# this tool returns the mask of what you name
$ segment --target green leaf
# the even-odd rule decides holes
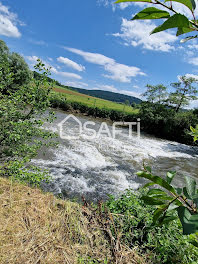
[[[188,209],[183,206],[181,206],[176,210],[178,211],[178,215],[182,224],[183,228],[183,234],[186,235],[192,234],[198,232],[198,214],[196,214],[192,215]]]
[[[137,173],[138,176],[144,178],[145,178],[155,183],[156,184],[160,185],[160,186],[165,188],[167,190],[173,193],[174,194],[176,194],[176,192],[174,188],[166,181],[162,178],[158,177],[160,176],[155,176],[147,172],[141,171]]]
[[[166,181],[170,184],[175,176],[176,175],[176,171],[174,171],[170,172],[172,171],[168,172],[167,173]]]
[[[159,218],[164,212],[167,207],[165,204],[164,208],[160,208],[156,209],[153,215],[153,223],[155,224],[158,220]]]
[[[164,190],[158,189],[152,189],[148,191],[147,195],[152,196],[152,195],[156,195],[157,193],[157,195],[161,194],[166,195],[166,192],[162,191]]]
[[[168,209],[167,210],[168,212],[174,210],[178,208],[180,204],[181,207],[182,203],[180,202],[179,201],[179,205],[174,204],[173,203],[169,205]]]
[[[184,187],[183,189],[183,193],[187,199],[191,199],[191,198],[188,193],[187,191],[187,187]]]
[[[149,172],[151,173],[152,171],[151,167],[149,166],[145,166],[144,169]]]
[[[182,27],[183,28],[178,28],[176,35],[177,36],[188,33],[194,31],[193,29]]]
[[[173,197],[161,194],[157,194],[155,195],[153,194],[152,196],[148,196],[155,199],[159,199],[165,201],[169,201],[173,199]]]
[[[175,188],[176,191],[178,195],[181,195],[183,190],[182,188]]]
[[[184,28],[182,27],[187,28],[189,28],[190,24],[190,23],[187,17],[183,15],[179,14],[176,14],[174,15],[169,18],[161,25],[155,28],[151,33],[152,34],[156,33],[172,28]]]
[[[178,216],[165,216],[164,218],[162,217],[163,218],[158,220],[162,223],[160,224],[164,223],[163,224],[169,223],[179,218],[176,217]]]
[[[149,187],[153,185],[155,185],[155,183],[151,182],[148,183],[143,186],[143,189]]]
[[[154,19],[169,18],[170,16],[170,14],[166,11],[161,10],[153,7],[148,7],[150,8],[145,8],[145,9],[141,11],[132,18],[132,20],[141,19]]]
[[[165,2],[170,2],[170,1],[174,2],[178,2],[184,5],[190,9],[192,11],[196,8],[196,4],[194,0],[165,0]]]
[[[198,242],[194,240],[190,240],[189,243],[190,243],[196,247],[198,248]]]
[[[198,207],[198,197],[197,197],[193,199],[193,201],[196,205],[197,209]]]
[[[142,196],[141,198],[146,204],[151,205],[163,205],[164,203],[164,202],[158,199],[155,199],[151,197],[147,196]]]
[[[189,177],[185,177],[186,185],[187,183],[186,188],[187,192],[191,199],[193,199],[193,198],[196,194],[196,182],[193,178]]]

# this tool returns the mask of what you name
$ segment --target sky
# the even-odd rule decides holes
[[[175,36],[175,29],[155,34],[150,36],[149,34],[161,21],[141,20],[131,21],[131,18],[147,4],[137,3],[131,3],[113,4],[113,0],[79,0],[75,1],[63,0],[36,0],[32,1],[22,0],[0,0],[0,38],[6,42],[11,51],[21,53],[32,70],[38,57],[51,69],[51,77],[66,85],[88,89],[99,89],[121,93],[139,97],[146,89],[146,84],[164,84],[170,88],[170,83],[178,81],[178,76],[187,74],[196,77],[198,73],[198,44],[197,40],[181,43],[179,38]],[[183,8],[179,3],[175,3],[175,9],[189,17],[188,9]],[[198,101],[191,103],[192,107],[198,107]]]

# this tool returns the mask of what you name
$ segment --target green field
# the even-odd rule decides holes
[[[79,102],[84,104],[90,107],[96,107],[101,109],[103,108],[111,110],[115,110],[123,112],[127,114],[136,113],[140,110],[136,109],[132,108],[132,107],[127,105],[121,104],[106,100],[90,96],[76,92],[66,88],[63,88],[59,86],[54,86],[53,91],[62,95],[65,95],[68,101],[71,102]]]

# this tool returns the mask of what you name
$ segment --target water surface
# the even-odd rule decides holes
[[[61,194],[65,197],[74,198],[79,198],[83,196],[90,201],[105,200],[108,194],[118,195],[130,188],[137,189],[144,181],[136,176],[136,172],[142,168],[144,162],[153,167],[153,172],[159,175],[165,175],[166,172],[176,170],[177,174],[174,184],[181,187],[185,175],[198,178],[198,148],[153,137],[142,133],[139,139],[136,134],[130,139],[128,137],[128,129],[119,128],[120,132],[115,139],[108,137],[105,133],[94,139],[87,139],[88,132],[82,133],[79,139],[65,140],[59,138],[60,143],[57,149],[52,149],[45,150],[45,155],[41,152],[36,159],[33,160],[33,163],[48,169],[52,176],[52,182],[49,184],[44,184],[43,188],[56,194]],[[57,119],[51,124],[46,125],[47,129],[58,132],[59,130],[58,123],[62,121],[68,115],[60,111],[56,111],[56,115]],[[68,119],[66,126],[66,133],[73,135],[78,134],[78,126],[73,119]],[[78,119],[83,123],[89,120],[96,122],[94,129],[98,131],[102,122],[100,121],[86,117],[78,116]],[[107,124],[111,132],[112,127],[111,124]]]

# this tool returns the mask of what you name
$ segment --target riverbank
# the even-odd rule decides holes
[[[98,206],[93,207],[84,201],[83,205],[67,200],[61,200],[48,193],[43,193],[39,188],[32,188],[26,185],[18,183],[10,179],[0,178],[0,264],[8,264],[6,263],[18,264],[24,263],[31,264],[64,264],[142,264],[188,264],[197,263],[198,257],[196,248],[188,242],[188,237],[182,235],[182,229],[177,221],[172,222],[171,226],[156,227],[152,225],[153,207],[144,205],[140,198],[140,194],[134,193],[129,191],[118,199],[111,197],[106,204],[99,203]]]
[[[7,179],[0,177],[0,264],[10,263],[14,264],[29,263],[52,264],[75,263],[88,264],[94,263],[98,264],[111,263],[141,264],[145,263],[143,258],[139,256],[135,251],[123,246],[117,241],[121,248],[117,251],[116,256],[113,252],[115,251],[114,245],[103,226],[98,224],[97,219],[89,208],[67,200],[65,201],[56,198],[52,194],[44,193],[40,190],[35,188],[31,188],[25,185],[17,183]]]
[[[139,107],[139,109],[134,109],[130,106],[130,112],[125,111],[124,106],[122,111],[110,107],[112,102],[108,101],[110,105],[108,109],[107,107],[90,105],[81,101],[75,100],[74,96],[72,101],[67,100],[67,95],[62,93],[52,92],[49,99],[51,104],[52,108],[60,109],[67,112],[80,113],[87,116],[109,120],[113,122],[119,121],[130,122],[134,122],[138,119],[142,120],[141,121],[141,131],[145,132],[158,138],[170,140],[189,145],[197,145],[190,134],[190,126],[195,127],[198,122],[198,112],[194,110],[183,112],[175,113],[174,109],[170,109],[162,105],[152,104],[147,102],[143,102]]]

